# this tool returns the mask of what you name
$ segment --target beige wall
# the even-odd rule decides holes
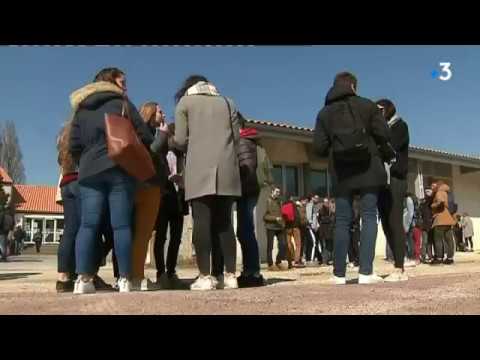
[[[307,152],[306,144],[298,142],[280,139],[262,138],[261,143],[264,147],[270,159],[274,163],[284,163],[299,164],[307,163],[309,160]]]
[[[473,239],[475,249],[480,248],[480,171],[467,174],[461,174],[459,166],[453,166],[453,182],[455,194],[455,199],[459,207],[459,213],[468,212],[472,219],[474,224],[474,231],[475,235]]]
[[[480,246],[480,229],[480,172],[465,174],[461,174],[459,166],[453,166],[453,178],[456,201],[461,212],[469,212],[473,220],[474,224],[475,234],[479,234],[474,239],[474,247],[478,249]],[[311,145],[298,142],[278,139],[264,138],[262,143],[273,163],[307,164],[314,169],[322,169],[327,167],[327,160],[316,157],[313,153]],[[257,238],[259,243],[259,248],[262,261],[266,262],[266,231],[264,226],[263,217],[265,210],[266,200],[269,195],[269,190],[265,189],[260,196],[256,211]],[[191,217],[187,217],[185,223],[184,235],[180,251],[180,261],[184,261],[190,259],[192,254],[191,237]],[[379,223],[376,245],[376,256],[385,256],[386,239],[381,226]],[[241,263],[241,252],[239,246],[237,246],[237,255],[238,263]],[[275,256],[277,247],[274,243],[274,254]]]

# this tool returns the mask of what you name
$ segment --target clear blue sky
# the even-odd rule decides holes
[[[480,46],[306,46],[302,47],[189,47],[44,47],[0,48],[0,121],[13,120],[16,124],[24,159],[28,184],[55,184],[57,180],[55,137],[69,113],[68,95],[74,90],[91,81],[97,71],[105,66],[116,66],[126,71],[130,98],[138,105],[145,101],[158,101],[172,120],[174,109],[173,95],[186,76],[195,73],[203,74],[216,84],[222,93],[233,98],[241,110],[247,117],[313,127],[317,113],[323,104],[324,98],[335,74],[348,69],[358,75],[360,95],[375,99],[388,96],[397,104],[398,111],[410,125],[411,144],[477,155],[480,127],[478,122],[480,71]],[[446,83],[432,77],[431,72],[439,67],[438,62],[452,62],[453,77]]]

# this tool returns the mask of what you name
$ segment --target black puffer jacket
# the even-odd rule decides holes
[[[426,197],[424,201],[420,204],[420,208],[419,211],[421,212],[422,220],[422,230],[426,231],[430,231],[432,229],[433,221],[433,212],[431,206],[433,202],[433,197]]]
[[[239,163],[240,169],[240,174],[242,191],[242,195],[247,197],[254,196],[258,195],[260,190],[259,186],[256,172],[257,168],[257,145],[255,140],[247,137],[240,137],[238,152]]]
[[[386,185],[387,179],[385,168],[383,162],[391,160],[394,156],[394,152],[390,144],[390,131],[380,111],[372,101],[355,95],[351,88],[339,86],[330,89],[326,99],[326,106],[318,113],[314,137],[314,150],[320,156],[329,156],[329,169],[331,173],[333,191],[335,195],[348,195],[360,189],[377,189]],[[360,163],[356,166],[342,167],[334,162],[331,147],[331,137],[332,129],[344,129],[350,127],[350,123],[343,123],[343,113],[348,110],[346,101],[349,102],[356,119],[368,129],[370,136],[369,146],[371,157],[370,163]]]
[[[151,133],[154,138],[154,140],[150,146],[150,150],[153,162],[155,166],[156,172],[155,176],[151,179],[147,181],[148,184],[160,187],[163,195],[167,190],[167,183],[169,174],[169,170],[168,165],[166,159],[166,155],[168,151],[168,133],[160,131],[155,128],[148,126]]]
[[[103,91],[106,87],[106,83],[93,83],[79,90],[71,96],[72,107],[78,108],[73,120],[70,138],[70,151],[75,160],[79,163],[79,182],[85,179],[117,166],[108,156],[105,132],[105,114],[109,113],[121,115],[122,111],[123,98],[121,94],[111,91]],[[148,127],[144,122],[134,105],[128,100],[129,109],[132,122],[141,141],[148,147],[153,141],[153,136]]]
[[[407,178],[408,170],[409,139],[409,131],[408,126],[406,122],[400,118],[392,125],[390,129],[391,133],[391,142],[393,147],[397,154],[397,158],[395,163],[392,166],[390,170],[391,176],[400,179],[404,180]]]

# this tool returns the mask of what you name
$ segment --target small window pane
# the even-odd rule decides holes
[[[298,196],[298,168],[294,167],[287,167],[285,168],[286,172],[286,195],[294,196]]]
[[[283,188],[282,173],[282,167],[277,165],[278,166],[274,166],[272,170],[272,175],[276,186],[280,187],[281,188],[283,192],[282,186]]]

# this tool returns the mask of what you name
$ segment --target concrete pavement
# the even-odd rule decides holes
[[[94,295],[76,296],[69,294],[59,294],[55,293],[56,267],[56,257],[51,255],[27,255],[11,258],[9,263],[0,263],[0,314],[480,314],[480,253],[456,253],[456,265],[434,267],[422,265],[409,270],[411,280],[403,283],[372,285],[357,285],[358,270],[348,269],[349,284],[345,286],[333,286],[322,283],[330,277],[331,267],[298,269],[286,272],[263,272],[269,283],[267,287],[251,289],[223,290],[208,292],[174,291],[136,292],[127,294],[111,293],[98,293]],[[376,272],[381,275],[387,275],[393,266],[377,258],[375,262]],[[183,268],[179,270],[179,277],[191,281],[196,275],[195,268]],[[113,281],[111,266],[107,265],[99,274],[107,281]],[[147,269],[145,274],[154,280],[155,273],[154,269]]]

